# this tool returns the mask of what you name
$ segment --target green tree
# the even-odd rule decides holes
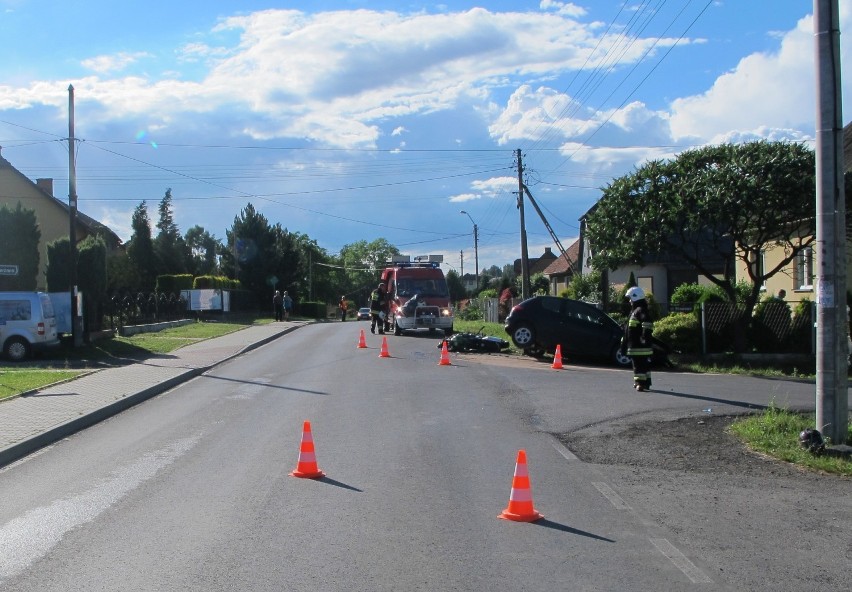
[[[221,249],[221,242],[198,224],[188,229],[184,237],[184,242],[188,251],[187,272],[191,273],[196,276],[205,275],[214,275],[217,271],[217,254]]]
[[[222,262],[223,270],[241,281],[242,285],[253,293],[259,308],[269,308],[274,289],[287,290],[296,301],[306,298],[309,288],[308,268],[302,259],[304,236],[290,233],[278,224],[273,225],[249,203],[234,220],[232,227],[227,232],[227,248],[223,252]]]
[[[6,206],[0,207],[0,255],[0,264],[9,265],[17,265],[19,273],[15,276],[0,276],[0,291],[34,291],[37,286],[37,279],[40,258],[39,251],[39,243],[41,236],[34,210],[24,209],[19,201],[15,209],[11,209]]]
[[[142,201],[135,209],[131,221],[133,232],[127,248],[128,257],[135,272],[138,282],[135,288],[145,291],[153,291],[158,268],[157,258],[154,248],[146,202]]]
[[[172,200],[171,189],[167,189],[158,206],[159,219],[156,225],[159,231],[154,242],[154,250],[157,256],[158,265],[158,274],[178,274],[186,272],[187,246],[174,220],[172,208]]]
[[[802,249],[814,242],[815,162],[813,151],[800,144],[761,141],[735,145],[728,144],[687,151],[670,161],[653,161],[610,183],[587,219],[588,237],[595,251],[592,263],[599,269],[611,269],[628,264],[642,264],[646,257],[661,253],[677,254],[728,295],[729,301],[735,302],[737,294],[733,269],[737,258],[745,264],[752,287],[744,302],[743,318],[750,319],[762,285],[791,262]],[[762,253],[770,247],[784,252],[775,268],[764,269],[759,265]],[[724,260],[727,273],[717,276],[705,263],[712,258]],[[744,348],[744,331],[740,331],[735,348]]]
[[[346,289],[343,293],[363,293],[365,299],[378,280],[381,272],[394,255],[401,254],[398,249],[382,237],[369,242],[363,240],[345,245],[341,248],[339,258],[345,274]]]
[[[70,241],[68,237],[64,237],[52,242],[47,245],[46,283],[48,292],[56,292],[69,291],[71,279],[70,276]]]
[[[454,270],[449,270],[446,275],[446,279],[451,302],[457,302],[466,297],[466,291],[464,288],[463,283],[458,273]]]

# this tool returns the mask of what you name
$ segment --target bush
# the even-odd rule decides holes
[[[159,275],[156,279],[156,292],[178,293],[184,290],[190,290],[193,286],[193,278],[192,274],[178,274],[174,275]]]
[[[785,301],[775,298],[767,298],[760,302],[755,308],[753,315],[750,332],[750,339],[752,344],[757,351],[763,353],[776,353],[785,351],[788,339],[791,332],[791,311],[789,306]]]
[[[701,334],[700,323],[693,313],[673,313],[655,322],[653,335],[657,338],[671,346],[673,350],[683,353],[701,353]]]
[[[789,335],[787,341],[787,351],[794,353],[813,353],[813,327],[815,320],[812,316],[812,303],[809,299],[804,299],[798,303],[793,311],[793,315]]]

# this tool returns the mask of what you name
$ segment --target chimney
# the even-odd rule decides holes
[[[40,178],[36,180],[36,185],[41,189],[53,197],[53,178]]]
[[[552,253],[551,247],[545,247],[545,252],[543,256],[550,256],[554,255]]]

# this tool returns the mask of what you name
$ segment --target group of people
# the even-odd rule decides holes
[[[283,291],[283,295],[279,290],[276,290],[273,297],[273,306],[275,319],[276,321],[289,320],[289,317],[293,302],[287,291]]]

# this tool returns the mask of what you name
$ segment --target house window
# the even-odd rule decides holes
[[[800,290],[813,290],[814,271],[813,250],[811,247],[806,247],[797,253],[795,261],[795,283]]]
[[[758,254],[751,253],[750,258],[750,264],[754,273],[754,275],[760,283],[760,291],[766,291],[765,277],[764,279],[765,269],[765,254],[762,249]]]
[[[654,294],[654,286],[653,277],[647,276],[640,276],[636,278],[638,286],[647,294]]]

